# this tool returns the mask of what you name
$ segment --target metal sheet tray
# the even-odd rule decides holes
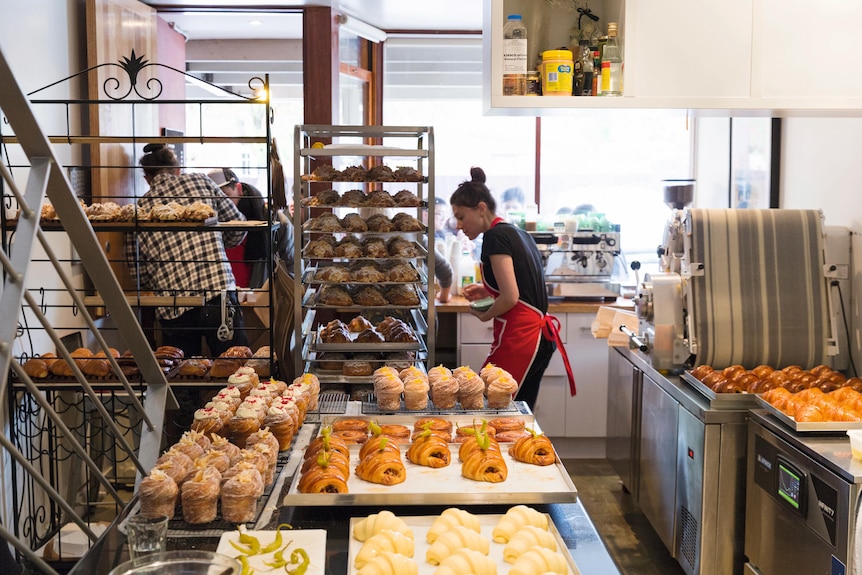
[[[304,494],[298,492],[298,485],[301,475],[298,470],[282,503],[288,506],[370,505],[453,505],[573,503],[577,501],[577,491],[567,471],[559,460],[554,465],[539,466],[517,462],[507,454],[508,447],[503,444],[504,456],[508,470],[507,481],[496,483],[474,481],[461,476],[461,464],[458,460],[458,444],[449,444],[452,454],[450,466],[435,469],[413,464],[404,456],[407,446],[401,445],[402,455],[408,478],[401,484],[385,486],[364,481],[355,476],[354,470],[359,463],[358,454],[359,446],[351,446],[350,475],[348,483],[349,494]]]
[[[457,403],[455,408],[447,409],[436,408],[429,399],[427,408],[421,411],[427,414],[449,414],[454,412],[471,414],[474,416],[493,417],[505,414],[519,413],[517,405],[511,400],[506,408],[488,408],[486,398],[484,401],[485,408],[479,409],[466,410],[461,408]],[[414,411],[406,409],[404,402],[402,399],[400,409],[396,411],[386,410],[381,410],[376,401],[376,396],[370,393],[362,403],[361,412],[365,415],[380,415],[398,413],[417,413]]]
[[[427,532],[437,515],[427,516],[399,516],[413,532],[413,539],[415,543],[413,558],[416,562],[419,575],[433,575],[438,568],[426,562],[425,558],[429,545],[426,540]],[[490,542],[488,555],[497,565],[497,573],[508,573],[511,566],[503,560],[503,550],[507,544],[493,542],[492,532],[502,516],[498,514],[477,514],[480,525],[480,534]],[[549,531],[555,538],[558,552],[565,558],[568,567],[566,575],[580,575],[580,572],[550,514],[548,517]],[[352,537],[355,524],[362,520],[364,517],[351,517],[349,526],[351,535],[348,547],[348,568],[347,575],[356,575],[359,571],[354,567],[355,559],[363,543]]]
[[[426,285],[428,280],[427,276],[423,270],[417,268],[415,264],[408,262],[406,264],[410,266],[417,274],[417,279],[412,281],[403,282],[391,281],[387,280],[378,282],[365,282],[348,280],[344,282],[338,282],[316,279],[315,275],[321,268],[330,267],[350,267],[352,264],[339,263],[328,266],[315,266],[307,268],[303,274],[302,282],[307,285],[312,285],[316,284],[325,285],[331,284],[348,285],[386,285],[415,284]],[[384,275],[387,271],[387,264],[393,264],[392,260],[388,260],[386,263],[376,265]]]
[[[428,250],[418,242],[412,242],[413,246],[417,249],[417,255],[412,257],[404,256],[390,255],[386,257],[380,258],[365,257],[349,258],[338,256],[328,257],[316,257],[305,253],[305,246],[303,252],[301,257],[305,260],[324,261],[341,261],[350,262],[362,260],[381,262],[390,262],[394,260],[410,260],[425,259],[428,255]]]
[[[847,430],[856,429],[862,429],[862,421],[805,422],[798,422],[792,417],[784,413],[758,395],[755,395],[756,399],[756,406],[762,408],[786,426],[795,432],[800,434],[811,433],[822,433],[845,434]]]
[[[417,340],[412,342],[379,342],[365,343],[353,341],[359,333],[350,333],[351,343],[331,343],[323,342],[320,338],[320,332],[314,332],[312,340],[311,351],[330,351],[347,352],[351,353],[356,352],[371,352],[396,351],[414,351],[425,350],[421,340],[421,335],[415,333]]]
[[[717,393],[705,385],[688,371],[684,371],[680,376],[682,380],[701,394],[704,398],[708,400],[710,407],[714,409],[724,409],[747,410],[758,406],[756,394],[744,393]]]
[[[305,307],[309,307],[325,309],[358,310],[356,309],[375,309],[379,310],[388,309],[423,309],[427,307],[428,302],[424,292],[415,288],[414,284],[401,284],[413,288],[418,295],[419,303],[415,305],[397,305],[389,304],[378,306],[363,305],[355,303],[353,305],[343,306],[331,305],[320,303],[319,298],[320,300],[321,290],[308,290],[302,304]],[[365,285],[373,285],[371,284],[362,284]]]

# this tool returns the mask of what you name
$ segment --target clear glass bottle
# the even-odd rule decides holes
[[[592,92],[594,71],[594,63],[593,52],[590,48],[586,40],[582,40],[580,46],[580,51],[578,57],[581,63],[583,78],[581,85],[581,91],[575,95],[584,96],[591,96]]]
[[[526,95],[527,56],[527,30],[523,23],[520,14],[510,14],[504,27],[503,54],[503,95]]]
[[[617,22],[610,22],[608,25],[608,40],[604,47],[602,54],[602,96],[622,96],[622,56],[617,36]]]

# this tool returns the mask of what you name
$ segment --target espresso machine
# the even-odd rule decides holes
[[[613,281],[614,267],[622,256],[620,245],[620,232],[618,226],[612,226],[608,231],[589,230],[565,231],[548,235],[546,240],[536,237],[536,241],[545,262],[545,275],[549,296],[570,299],[590,299],[609,300],[616,299],[620,293],[620,284]]]

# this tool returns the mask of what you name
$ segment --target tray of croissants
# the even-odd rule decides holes
[[[119,225],[126,224],[131,227],[137,224],[157,224],[161,226],[176,224],[208,226],[218,224],[217,214],[210,204],[200,201],[196,201],[186,204],[173,201],[156,205],[149,210],[140,209],[135,203],[121,205],[113,201],[95,202],[89,205],[80,200],[81,208],[92,225],[111,224],[113,228]],[[40,215],[40,221],[43,226],[60,225],[60,220],[52,204],[46,202],[42,207]],[[16,224],[20,214],[16,212],[11,223]]]
[[[762,407],[796,432],[843,432],[849,429],[862,429],[862,377],[849,377],[825,365],[819,365],[807,370],[795,364],[778,369],[764,364],[747,371],[743,366],[735,365],[722,369],[716,369],[706,364],[682,375],[684,379],[705,394],[710,393],[715,397],[713,403],[735,397],[750,403],[752,407]]]
[[[367,516],[351,518],[348,552],[348,575],[409,575],[483,575],[487,574],[536,575],[553,574],[576,575],[580,572],[551,516],[526,505],[515,505],[502,514],[474,514],[456,507],[445,508],[440,515],[416,516],[401,516],[387,509]]]
[[[299,470],[284,500],[284,505],[375,504],[479,504],[492,502],[535,503],[575,502],[576,489],[557,455],[551,440],[543,434],[531,416],[517,416],[482,419],[465,415],[431,417],[387,416],[377,418],[339,417],[321,428],[320,434],[304,448]]]

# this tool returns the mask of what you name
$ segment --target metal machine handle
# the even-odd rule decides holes
[[[620,325],[619,330],[629,337],[630,341],[636,345],[641,352],[648,352],[648,346],[641,341],[636,334],[624,325]]]

